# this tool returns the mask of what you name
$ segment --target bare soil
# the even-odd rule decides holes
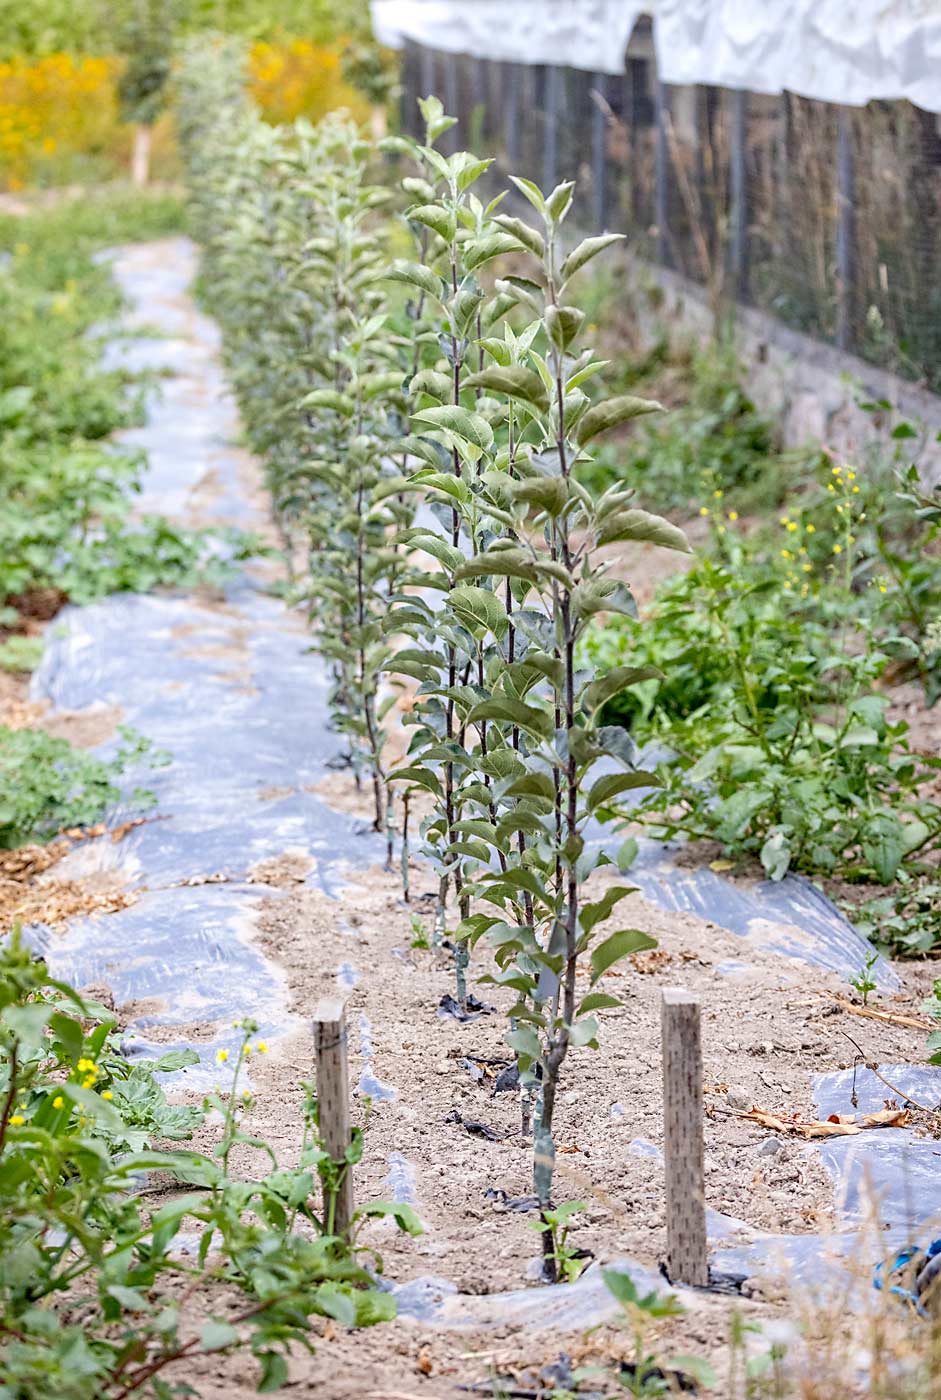
[[[387,1274],[399,1282],[432,1274],[475,1296],[531,1285],[538,1246],[533,1213],[509,1210],[505,1202],[531,1193],[531,1145],[521,1138],[518,1095],[494,1090],[495,1075],[508,1059],[504,1017],[494,1013],[463,1023],[439,1014],[439,1001],[453,986],[448,953],[412,947],[414,914],[429,928],[435,890],[427,869],[412,867],[412,903],[404,905],[398,877],[377,867],[355,873],[337,901],[297,882],[304,865],[291,853],[254,870],[254,879],[280,888],[263,906],[260,936],[267,954],[284,969],[301,1028],[251,1064],[258,1100],[247,1125],[289,1162],[299,1148],[302,1080],[312,1072],[309,1018],[318,998],[346,991],[353,1084],[366,1069],[372,1080],[354,1093],[355,1116],[366,1128],[366,1151],[356,1176],[357,1199],[388,1197],[405,1182],[427,1231],[415,1241],[376,1224],[363,1238],[382,1252]],[[702,998],[706,1090],[706,1204],[755,1228],[774,1233],[826,1233],[834,1227],[831,1186],[814,1147],[788,1136],[766,1156],[770,1134],[737,1116],[753,1104],[780,1115],[812,1114],[811,1075],[848,1066],[855,1052],[840,1032],[847,1029],[872,1058],[888,1062],[922,1058],[925,1031],[856,1017],[835,999],[850,995],[839,978],[748,948],[748,970],[730,977],[719,966],[743,953],[736,936],[690,915],[663,913],[634,894],[619,908],[618,919],[655,935],[659,948],[604,976],[604,987],[623,998],[623,1009],[602,1013],[601,1051],[573,1050],[565,1067],[557,1119],[557,1198],[584,1200],[571,1241],[602,1263],[626,1256],[656,1267],[664,1251],[663,1180],[655,1149],[661,1145],[660,989],[681,983]],[[358,1396],[448,1396],[493,1374],[537,1371],[565,1352],[608,1360],[629,1354],[628,1332],[606,1326],[587,1339],[555,1332],[520,1334],[502,1324],[497,1300],[487,1327],[446,1330],[407,1319],[351,1337],[330,1324],[318,1324],[317,1352],[292,1363],[292,1382],[329,1400]],[[663,1329],[667,1350],[722,1355],[730,1316],[730,1300],[705,1294],[688,1315]],[[188,1373],[208,1400],[252,1393],[242,1362],[207,1358]],[[765,1322],[783,1315],[784,1281],[771,1275],[754,1283],[745,1313]],[[908,990],[878,1006],[910,1015],[916,1013],[924,978],[906,967]],[[356,794],[349,774],[338,774],[330,786],[348,785],[343,808],[369,815],[368,794]],[[483,1000],[500,1009],[506,997],[485,983],[474,987]],[[477,979],[493,968],[481,948],[472,967]],[[612,877],[601,871],[593,880],[599,889]]]

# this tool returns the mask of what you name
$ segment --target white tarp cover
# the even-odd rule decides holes
[[[657,0],[655,11],[655,41],[660,77],[668,84],[702,83],[774,94],[786,89],[804,96],[858,107],[873,99],[907,99],[926,110],[941,112],[941,0]]]
[[[481,58],[537,64],[555,64],[614,74],[623,72],[627,42],[639,15],[650,7],[641,0],[461,0],[372,0],[373,27],[378,41],[396,49],[409,39],[435,50]]]
[[[868,100],[907,98],[926,110],[941,112],[941,0],[647,0],[646,4],[629,0],[371,0],[378,40],[395,48],[408,38],[438,51],[527,63],[556,63],[591,71],[622,72],[624,50],[639,14],[652,12],[659,74],[666,83],[681,85],[699,83],[773,94],[786,89],[807,97],[849,105],[864,105]]]

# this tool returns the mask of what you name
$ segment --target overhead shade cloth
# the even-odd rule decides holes
[[[626,46],[637,19],[650,5],[632,0],[466,0],[460,4],[449,0],[372,0],[373,29],[379,42],[397,49],[408,39],[440,52],[465,54],[476,58],[537,64],[554,64],[613,74],[623,72]]]
[[[659,74],[665,83],[680,85],[699,83],[772,94],[785,90],[832,103],[861,106],[874,99],[907,99],[926,110],[941,113],[941,0],[656,0],[654,33]]]
[[[860,107],[872,99],[907,99],[928,111],[941,112],[941,0],[647,0],[647,4],[631,0],[371,0],[375,33],[380,42],[397,48],[409,39],[436,51],[531,64],[555,64],[604,73],[621,73],[626,45],[640,14],[652,14],[659,76],[669,85],[705,84],[770,94],[788,91],[825,101]]]

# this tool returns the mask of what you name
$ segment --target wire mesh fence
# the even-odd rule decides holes
[[[788,325],[932,389],[941,391],[941,119],[902,100],[851,109],[786,93],[776,96],[704,86],[666,86],[658,78],[651,37],[641,22],[632,40],[622,75],[595,74],[561,66],[534,66],[476,59],[406,44],[402,63],[404,129],[418,136],[417,97],[435,91],[458,120],[461,144],[496,155],[501,171],[534,175],[545,187],[570,177],[589,191],[594,228],[625,232],[636,255],[700,283],[716,312],[733,300],[771,313]]]

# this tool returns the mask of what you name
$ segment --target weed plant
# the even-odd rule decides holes
[[[54,1395],[76,1400],[123,1400],[136,1394],[161,1400],[195,1393],[172,1363],[201,1354],[249,1349],[257,1361],[259,1391],[274,1391],[286,1381],[288,1346],[311,1348],[308,1317],[318,1313],[351,1328],[394,1316],[395,1300],[374,1285],[382,1261],[356,1243],[358,1230],[370,1216],[388,1217],[413,1234],[420,1228],[410,1209],[376,1201],[360,1208],[349,1240],[336,1237],[312,1199],[318,1173],[329,1165],[316,1133],[316,1104],[307,1085],[303,1148],[296,1168],[281,1168],[268,1145],[247,1133],[243,1120],[254,1104],[240,1079],[251,1050],[265,1051],[252,1022],[242,1023],[239,1049],[227,1089],[210,1094],[201,1108],[169,1104],[156,1076],[197,1062],[193,1051],[173,1052],[154,1062],[129,1064],[118,1047],[114,1024],[102,1007],[86,1003],[67,984],[56,982],[14,935],[0,953],[0,1363],[4,1390],[24,1400]],[[154,1138],[172,1145],[190,1137],[211,1109],[222,1124],[211,1156],[178,1146],[153,1147]],[[187,1189],[146,1207],[139,1191],[141,1173],[164,1172]],[[233,1169],[232,1152],[252,1148],[271,1164],[258,1178]],[[192,1301],[214,1285],[222,1290],[222,1306],[210,1304],[208,1316],[192,1317]]]

